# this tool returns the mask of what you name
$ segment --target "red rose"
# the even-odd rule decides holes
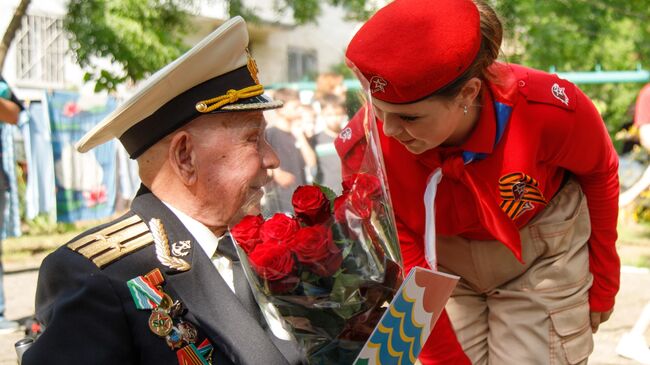
[[[344,193],[340,196],[334,199],[334,215],[336,221],[341,223],[346,221],[346,211],[348,208],[347,199],[348,201],[348,193]]]
[[[238,223],[233,227],[230,230],[232,236],[240,247],[248,254],[250,254],[256,246],[262,242],[260,235],[260,229],[264,221],[261,215],[254,216],[252,215],[247,215]]]
[[[301,228],[296,235],[292,251],[295,253],[298,260],[309,268],[313,272],[320,276],[327,277],[335,273],[341,265],[342,259],[340,250],[333,241],[331,230],[323,226],[315,226]]]
[[[264,243],[257,246],[249,256],[249,260],[253,268],[261,278],[272,281],[282,279],[288,277],[294,270],[295,262],[290,250],[288,250],[283,246],[272,243]]]
[[[352,190],[356,190],[359,194],[368,196],[372,198],[379,196],[381,192],[381,184],[379,178],[375,177],[375,176],[363,173],[355,174],[345,178],[342,183],[343,191],[348,192]]]
[[[301,228],[297,220],[282,213],[277,213],[265,222],[264,222],[260,230],[260,236],[263,242],[274,241],[282,245],[290,245],[296,232]]]
[[[371,217],[373,206],[373,201],[370,196],[363,194],[363,192],[357,190],[353,190],[349,195],[349,202],[348,206],[351,206],[352,211],[361,219],[368,219]]]
[[[381,195],[381,185],[380,181],[377,177],[367,174],[356,174],[344,180],[342,184],[344,189],[344,196],[347,193],[349,204],[345,205],[351,208],[354,213],[362,219],[368,219],[371,215],[375,199]],[[344,216],[335,209],[338,218]]]
[[[311,185],[306,186],[299,186],[294,192],[292,198],[292,204],[297,217],[308,225],[313,225],[325,222],[330,216],[330,202],[319,187]]]
[[[329,257],[322,261],[314,263],[315,264],[309,266],[309,270],[318,275],[322,277],[329,277],[333,275],[340,269],[343,259],[341,250],[332,242],[329,247],[331,254]]]

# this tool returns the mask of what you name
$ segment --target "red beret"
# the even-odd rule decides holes
[[[373,97],[391,103],[410,103],[415,102],[431,94],[450,83],[463,74],[473,62],[479,50],[481,41],[480,16],[476,5],[470,0],[396,0],[380,10],[361,27],[348,46],[346,54],[348,65],[357,71],[357,76],[361,77],[359,71],[368,82]]]

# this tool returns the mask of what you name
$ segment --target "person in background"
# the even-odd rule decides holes
[[[650,151],[650,83],[647,83],[640,91],[637,97],[634,114],[634,125],[639,129],[639,139],[640,143],[646,150]]]
[[[316,156],[307,139],[302,123],[302,116],[300,99],[297,90],[285,89],[277,89],[273,95],[276,100],[283,102],[283,107],[276,110],[276,116],[273,126],[267,128],[266,135],[267,140],[276,152],[280,160],[280,167],[271,171],[272,181],[265,186],[264,213],[292,212],[291,198],[295,189],[299,186],[307,184],[307,173],[316,167]]]
[[[316,87],[314,95],[314,100],[319,101],[326,95],[332,94],[336,96],[340,99],[342,104],[345,106],[347,89],[344,83],[344,79],[343,75],[333,72],[327,72],[319,74],[317,78],[316,83]]]
[[[337,96],[333,94],[324,94],[319,101],[321,110],[319,117],[323,124],[324,129],[312,137],[311,142],[317,157],[317,172],[313,182],[315,182],[328,187],[333,190],[338,194],[342,192],[341,180],[342,182],[341,167],[341,163],[335,149],[334,142],[340,132],[342,127],[347,121],[347,116],[346,111],[341,99]]]
[[[396,0],[381,9],[360,28],[346,48],[347,63],[368,86],[371,97],[368,107],[374,109],[406,274],[414,266],[430,267],[462,277],[447,305],[434,330],[418,359],[424,364],[540,364],[586,364],[593,349],[593,334],[612,314],[620,278],[620,262],[616,249],[619,184],[618,158],[605,124],[590,99],[574,84],[542,71],[497,61],[504,30],[494,10],[481,0],[439,0],[434,3],[414,0]],[[343,159],[365,136],[347,133],[336,142]],[[352,119],[351,131],[364,130],[353,123],[362,123],[364,114]]]
[[[650,365],[650,349],[644,336],[650,327],[650,302],[646,304],[639,317],[630,331],[623,334],[616,348],[616,352],[621,356],[635,360],[640,363],[646,365]],[[638,129],[640,145],[647,151],[650,152],[650,83],[644,86],[640,91],[636,100],[634,115],[634,125]],[[619,204],[622,207],[630,203],[642,192],[650,186],[650,166],[648,166],[641,179],[627,190],[621,194],[621,198]]]
[[[227,230],[247,214],[258,214],[262,188],[269,178],[266,170],[279,166],[278,158],[264,138],[265,122],[263,110],[277,108],[282,104],[265,96],[255,61],[248,52],[248,36],[246,24],[240,16],[226,22],[178,59],[155,74],[128,100],[81,139],[76,146],[78,152],[84,152],[118,137],[132,159],[137,159],[142,185],[128,212],[122,217],[84,232],[48,256],[40,267],[36,299],[36,316],[46,329],[23,355],[22,365],[92,364],[97,365],[130,364],[245,364],[303,364],[304,357],[296,344],[273,336],[270,324],[262,318]]]
[[[627,113],[632,116],[631,126],[619,134],[624,137],[624,144],[622,150],[622,155],[630,151],[634,151],[633,146],[637,144],[641,147],[646,154],[650,154],[650,83],[644,86],[638,94],[635,102],[631,106],[631,113]],[[638,177],[634,168],[637,163],[626,156],[621,156],[621,166],[623,170],[621,176],[623,180],[621,186],[627,188],[620,194],[619,201],[619,207],[624,208],[630,204],[644,191],[650,187],[650,165],[645,166]],[[631,180],[629,176],[636,177],[636,179]]]
[[[23,109],[21,104],[13,93],[11,89],[2,76],[0,74],[0,122],[15,125],[18,123],[20,111]],[[0,240],[0,333],[9,333],[18,330],[18,323],[14,321],[8,320],[5,316],[6,302],[4,292],[3,275],[4,271],[2,263],[2,243]],[[7,176],[4,170],[0,167],[0,232],[3,232],[4,214],[6,204],[6,192],[9,187]]]
[[[313,137],[318,130],[317,120],[317,116],[313,104],[301,104],[300,109],[300,124],[302,128],[304,136],[309,140]]]

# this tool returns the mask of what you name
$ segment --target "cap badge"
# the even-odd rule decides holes
[[[340,132],[339,137],[344,143],[352,138],[352,132],[351,128],[347,127]]]
[[[565,92],[565,88],[561,87],[556,83],[555,82],[552,86],[552,93],[555,98],[559,100],[563,103],[568,106],[569,103],[569,99]]]
[[[385,87],[389,84],[386,80],[379,76],[373,76],[370,81],[371,92],[374,94],[374,93],[381,92],[383,93],[385,91]]]
[[[247,65],[247,67],[249,71],[251,76],[255,82],[256,84],[260,84],[258,77],[258,68],[255,60],[252,56],[248,48],[246,48],[246,52],[248,60]]]

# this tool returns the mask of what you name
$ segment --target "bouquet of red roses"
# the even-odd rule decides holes
[[[335,364],[352,363],[374,328],[402,281],[401,260],[392,212],[383,180],[378,174],[369,172],[350,174],[343,181],[343,192],[339,197],[330,189],[321,185],[301,186],[294,191],[292,202],[295,214],[291,216],[280,212],[265,220],[262,216],[247,216],[230,230],[238,245],[243,264],[263,313],[270,307],[278,314],[285,327],[304,349],[311,364]]]

